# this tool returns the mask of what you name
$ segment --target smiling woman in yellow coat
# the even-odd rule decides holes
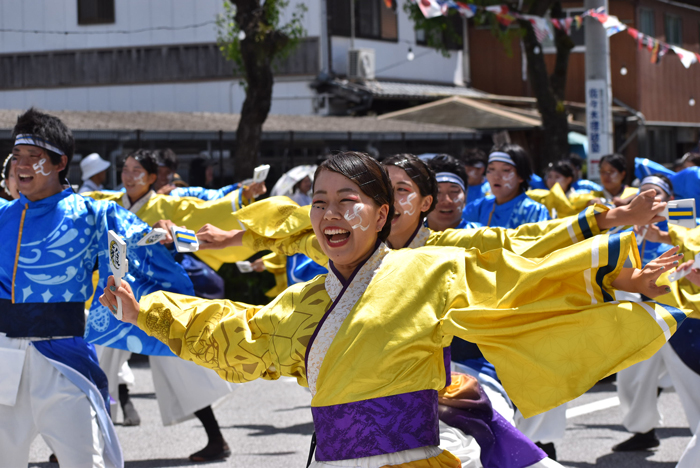
[[[292,376],[311,390],[313,415],[318,441],[315,466],[341,466],[361,462],[370,467],[403,463],[407,466],[459,467],[459,460],[438,446],[437,392],[446,384],[443,350],[456,335],[477,344],[497,369],[508,392],[526,416],[541,412],[578,396],[604,376],[653,354],[666,340],[658,318],[674,330],[687,312],[652,303],[610,303],[615,288],[641,292],[652,298],[664,290],[653,285],[665,260],[646,270],[622,269],[627,258],[640,264],[633,234],[597,236],[538,260],[526,259],[504,250],[481,251],[447,247],[391,250],[385,246],[393,213],[393,195],[389,178],[376,161],[361,153],[338,153],[322,164],[315,178],[311,224],[329,261],[330,273],[287,289],[270,304],[261,308],[228,301],[212,301],[161,292],[149,295],[140,304],[133,299],[128,284],[107,289],[100,301],[111,309],[117,305],[115,294],[123,300],[124,318],[169,345],[175,354],[217,371],[225,379],[237,382]]]

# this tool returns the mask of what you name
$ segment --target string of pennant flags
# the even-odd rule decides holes
[[[599,21],[606,30],[608,37],[624,31],[636,40],[640,50],[645,46],[651,53],[651,63],[658,63],[662,57],[673,51],[685,68],[689,68],[692,64],[700,62],[700,54],[658,40],[622,23],[618,17],[607,14],[604,8],[592,9],[571,17],[556,19],[550,19],[532,15],[522,14],[512,10],[506,5],[480,6],[453,0],[410,0],[416,2],[425,17],[430,18],[447,15],[451,9],[456,11],[461,15],[467,18],[472,18],[480,11],[489,13],[494,15],[497,22],[506,28],[519,19],[531,22],[535,34],[540,44],[546,39],[553,40],[554,34],[553,27],[563,31],[570,35],[573,28],[580,29],[583,24],[583,18],[590,16]],[[384,0],[388,3],[395,0]]]

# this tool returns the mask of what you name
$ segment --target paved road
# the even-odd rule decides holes
[[[309,408],[310,394],[292,379],[282,379],[275,382],[259,381],[239,386],[235,392],[215,410],[225,437],[234,453],[228,461],[203,465],[209,468],[232,467],[260,468],[267,467],[305,467],[312,428]],[[676,394],[672,392],[663,392],[659,400],[661,410],[665,417],[665,426],[657,431],[661,439],[661,447],[655,452],[627,454],[612,453],[609,447],[629,437],[620,424],[621,416],[619,405],[569,418],[566,438],[556,446],[563,466],[574,468],[598,467],[605,468],[673,468],[690,438],[690,433]],[[154,468],[188,466],[187,456],[206,445],[206,437],[199,421],[193,420],[170,427],[162,427],[148,367],[146,363],[133,366],[137,382],[133,395],[135,404],[142,417],[142,425],[138,427],[116,426],[122,444],[127,468]],[[613,384],[600,384],[586,394],[569,404],[569,408],[587,409],[591,403],[608,403],[616,396]],[[40,438],[33,443],[29,467],[57,467],[46,462],[51,451]]]

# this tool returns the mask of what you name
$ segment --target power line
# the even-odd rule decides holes
[[[135,34],[153,31],[171,31],[178,30],[193,29],[216,24],[216,21],[211,20],[206,22],[196,24],[181,26],[163,26],[146,28],[131,30],[108,30],[86,31],[61,31],[39,30],[16,29],[10,28],[0,28],[0,32],[31,34],[75,35],[95,35],[118,34]]]

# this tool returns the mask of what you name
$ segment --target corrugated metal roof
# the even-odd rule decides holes
[[[146,132],[235,132],[240,118],[239,114],[157,112],[101,112],[79,111],[46,111],[61,119],[71,129],[77,131],[131,131],[140,130]],[[392,120],[380,120],[375,117],[337,117],[286,115],[269,115],[262,128],[265,133],[299,132],[304,133],[335,133],[342,132],[365,133],[463,133],[474,134],[474,130],[462,127]],[[9,130],[13,128],[18,116],[24,111],[18,110],[0,110],[0,129]]]
[[[362,85],[377,98],[417,98],[432,99],[437,97],[458,96],[476,97],[487,96],[484,92],[471,88],[466,87],[439,85],[379,81],[367,81]]]

